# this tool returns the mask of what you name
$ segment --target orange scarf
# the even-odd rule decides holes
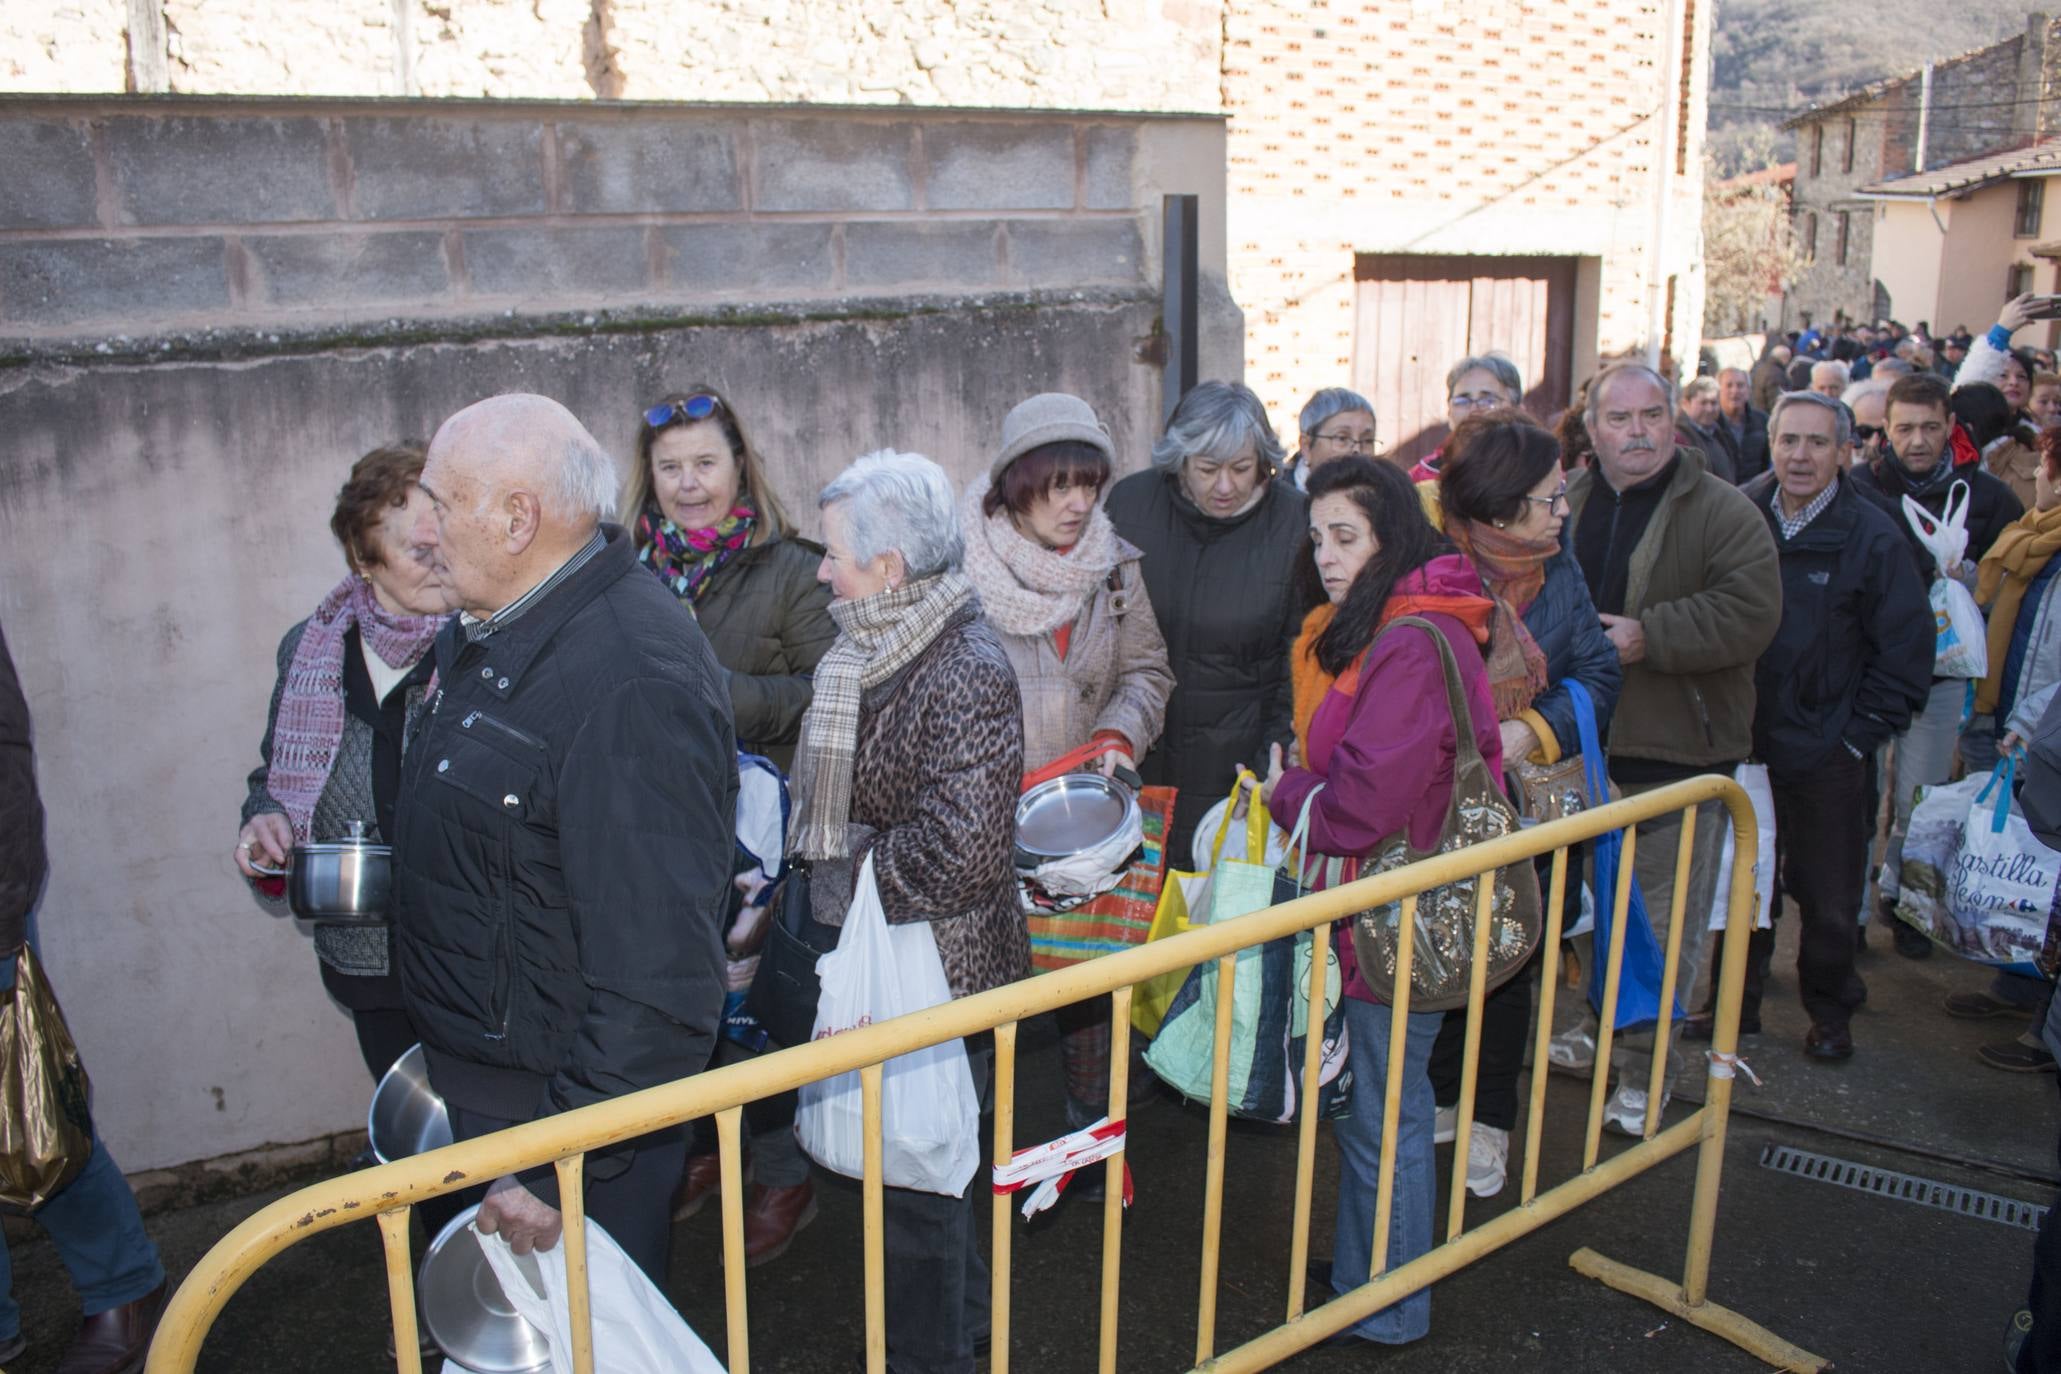
[[[2061,549],[2061,507],[2048,511],[2031,510],[2001,533],[1979,563],[1976,600],[1989,609],[1987,634],[1989,668],[1977,691],[1974,710],[1978,714],[1992,714],[2000,698],[2007,656],[2025,593],[2033,579]]]
[[[1336,607],[1326,602],[1308,613],[1292,650],[1291,675],[1295,735],[1307,766],[1309,726],[1326,695],[1334,689],[1349,698],[1357,692],[1361,673],[1369,651],[1363,651],[1343,673],[1335,676],[1325,673],[1315,657],[1315,644],[1334,619]],[[1479,646],[1487,644],[1496,604],[1486,597],[1462,594],[1399,593],[1391,596],[1382,613],[1376,633],[1398,617],[1440,613],[1462,621]]]

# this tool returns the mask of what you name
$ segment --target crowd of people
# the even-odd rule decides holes
[[[1525,412],[1525,378],[1500,352],[1457,359],[1446,378],[1450,435],[1412,471],[1380,459],[1374,405],[1342,386],[1309,397],[1289,453],[1252,390],[1205,381],[1180,400],[1141,470],[1130,474],[1094,408],[1074,395],[1033,395],[1001,419],[983,473],[959,491],[929,458],[886,450],[857,459],[816,495],[820,544],[803,535],[732,400],[707,385],[666,394],[642,413],[627,483],[578,418],[542,396],[496,396],[450,416],[428,444],[380,447],[352,467],[331,519],[348,574],[283,640],[234,858],[262,893],[297,845],[355,832],[394,848],[389,922],[317,929],[313,952],[374,1079],[417,1042],[459,1140],[668,1081],[760,1051],[725,1031],[725,1003],[752,959],[739,942],[738,753],[762,756],[791,783],[786,855],[805,872],[812,919],[839,927],[868,864],[888,923],[928,922],[955,998],[1032,974],[1013,851],[1015,806],[1026,771],[1090,745],[1098,768],[1177,790],[1165,850],[1186,856],[1201,813],[1247,767],[1282,825],[1306,813],[1311,854],[1364,857],[1397,836],[1436,841],[1463,753],[1502,777],[1572,759],[1592,724],[1612,789],[1630,797],[1692,776],[1765,763],[1775,804],[1779,889],[1794,906],[1807,1055],[1825,1063],[1853,1055],[1863,920],[1886,917],[1899,950],[1920,958],[1931,944],[1892,917],[1913,791],[1989,764],[2027,735],[2061,680],[2061,632],[2053,615],[2061,460],[2054,361],[2010,346],[2033,306],[2020,299],[1979,339],[1858,326],[1775,340],[1755,366],[1675,381],[1636,361],[1606,365],[1550,428]],[[889,1366],[902,1374],[964,1374],[987,1337],[987,1280],[973,1232],[974,1199],[890,1188],[885,1209]],[[1333,1127],[1342,1165],[1328,1286],[1349,1292],[1370,1274],[1392,1014],[1339,930],[1356,1108]],[[673,1129],[587,1157],[586,1209],[650,1276],[663,1278],[672,1220],[702,1206],[720,1182],[712,1136]],[[1433,1147],[1456,1134],[1464,1015],[1413,1010],[1404,1041],[1389,1268],[1432,1245]],[[1487,998],[1466,1186],[1484,1197],[1504,1187],[1534,993],[1529,969]],[[817,1211],[786,1093],[751,1104],[747,1260],[774,1261]],[[477,1200],[477,1225],[524,1250],[554,1244],[561,1225],[552,1170],[540,1167],[430,1208],[432,1225]],[[1992,673],[1975,688],[1935,674],[1929,582],[1958,578],[1988,607]],[[1066,1120],[1081,1128],[1106,1113],[1112,1044],[1107,1001],[1060,1014]],[[1696,809],[1678,987],[1698,990],[1727,817],[1716,802]],[[1605,1125],[1638,1136],[1654,1116],[1651,1027],[1617,1035]],[[102,1281],[116,1342],[146,1340],[164,1277],[145,1241]],[[1664,948],[1682,814],[1641,826],[1632,866]],[[1970,501],[1967,562],[1940,568],[1904,518],[1905,498],[1937,515],[1957,491]],[[1429,1330],[1428,1291],[1365,1319],[1341,1339],[1401,1344]],[[1953,1015],[2040,1014],[2046,986],[2001,975],[1990,993],[1950,1000]],[[1595,1068],[1594,1016],[1551,1036],[1552,1067]],[[1755,932],[1742,1029],[1756,1032],[1774,938]],[[1668,1045],[1665,1083],[1712,1024],[1708,997]],[[1999,1068],[2054,1066],[2026,1036],[2000,1052]],[[28,880],[0,884],[0,919],[33,902]],[[985,1097],[993,1045],[976,1037],[967,1058]],[[1886,796],[1888,860],[1868,871]],[[15,1336],[0,1305],[0,1359]]]

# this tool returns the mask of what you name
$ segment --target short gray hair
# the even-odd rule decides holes
[[[1898,356],[1878,360],[1872,365],[1869,381],[1879,378],[1891,378],[1915,374],[1919,370],[1908,357]],[[1864,381],[1863,386],[1869,384]]]
[[[1512,403],[1522,399],[1524,388],[1521,373],[1513,361],[1501,351],[1490,351],[1483,354],[1463,357],[1448,370],[1445,380],[1445,392],[1449,398],[1463,376],[1470,371],[1482,370],[1491,374],[1506,392]]]
[[[1821,369],[1829,369],[1836,372],[1842,383],[1850,381],[1850,369],[1846,363],[1835,359],[1827,359],[1814,362],[1811,369],[1813,380]]]
[[[1300,434],[1314,435],[1319,427],[1337,415],[1353,411],[1364,411],[1371,417],[1377,416],[1372,403],[1358,393],[1344,387],[1329,387],[1314,392],[1300,411],[1298,423]]]
[[[1808,405],[1827,411],[1835,417],[1835,441],[1842,446],[1850,445],[1853,440],[1854,414],[1845,403],[1814,391],[1804,390],[1783,393],[1774,403],[1769,418],[1769,431],[1771,444],[1781,415],[1793,405]]]
[[[554,501],[567,513],[607,520],[616,513],[619,480],[611,456],[580,426],[576,426],[567,437],[564,451],[551,485]]]
[[[1591,381],[1583,413],[1584,423],[1591,435],[1595,435],[1601,397],[1610,385],[1623,377],[1635,375],[1653,384],[1660,392],[1672,418],[1675,407],[1674,390],[1660,373],[1642,363],[1632,362],[1618,362],[1606,367]]]
[[[1870,378],[1852,386],[1842,396],[1842,402],[1850,409],[1869,399],[1880,396],[1885,398],[1892,384],[1887,377],[1878,377],[1872,372]],[[1877,362],[1875,372],[1881,372],[1884,364]]]
[[[1161,470],[1176,470],[1191,456],[1205,454],[1228,459],[1250,444],[1262,462],[1277,466],[1286,452],[1273,431],[1260,398],[1242,383],[1204,380],[1184,396],[1169,419],[1163,436],[1153,445],[1152,462]]]
[[[853,558],[867,564],[888,551],[899,552],[913,580],[954,571],[961,566],[964,550],[951,483],[941,467],[924,456],[884,449],[861,456],[820,491],[818,509],[843,504]]]

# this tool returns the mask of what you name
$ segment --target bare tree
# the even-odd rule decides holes
[[[1765,328],[1770,297],[1779,297],[1808,270],[1811,260],[1798,243],[1793,230],[1790,193],[1795,165],[1776,162],[1771,134],[1762,129],[1736,163],[1750,170],[1722,180],[1715,166],[1706,168],[1702,229],[1706,290],[1704,332],[1708,337]]]

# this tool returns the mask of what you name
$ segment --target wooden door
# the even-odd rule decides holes
[[[1360,255],[1356,265],[1355,387],[1374,403],[1387,457],[1408,467],[1438,448],[1448,435],[1444,374],[1457,359],[1499,349],[1513,360],[1527,383],[1524,406],[1544,421],[1569,403],[1574,329],[1575,262],[1574,258],[1405,255]]]

